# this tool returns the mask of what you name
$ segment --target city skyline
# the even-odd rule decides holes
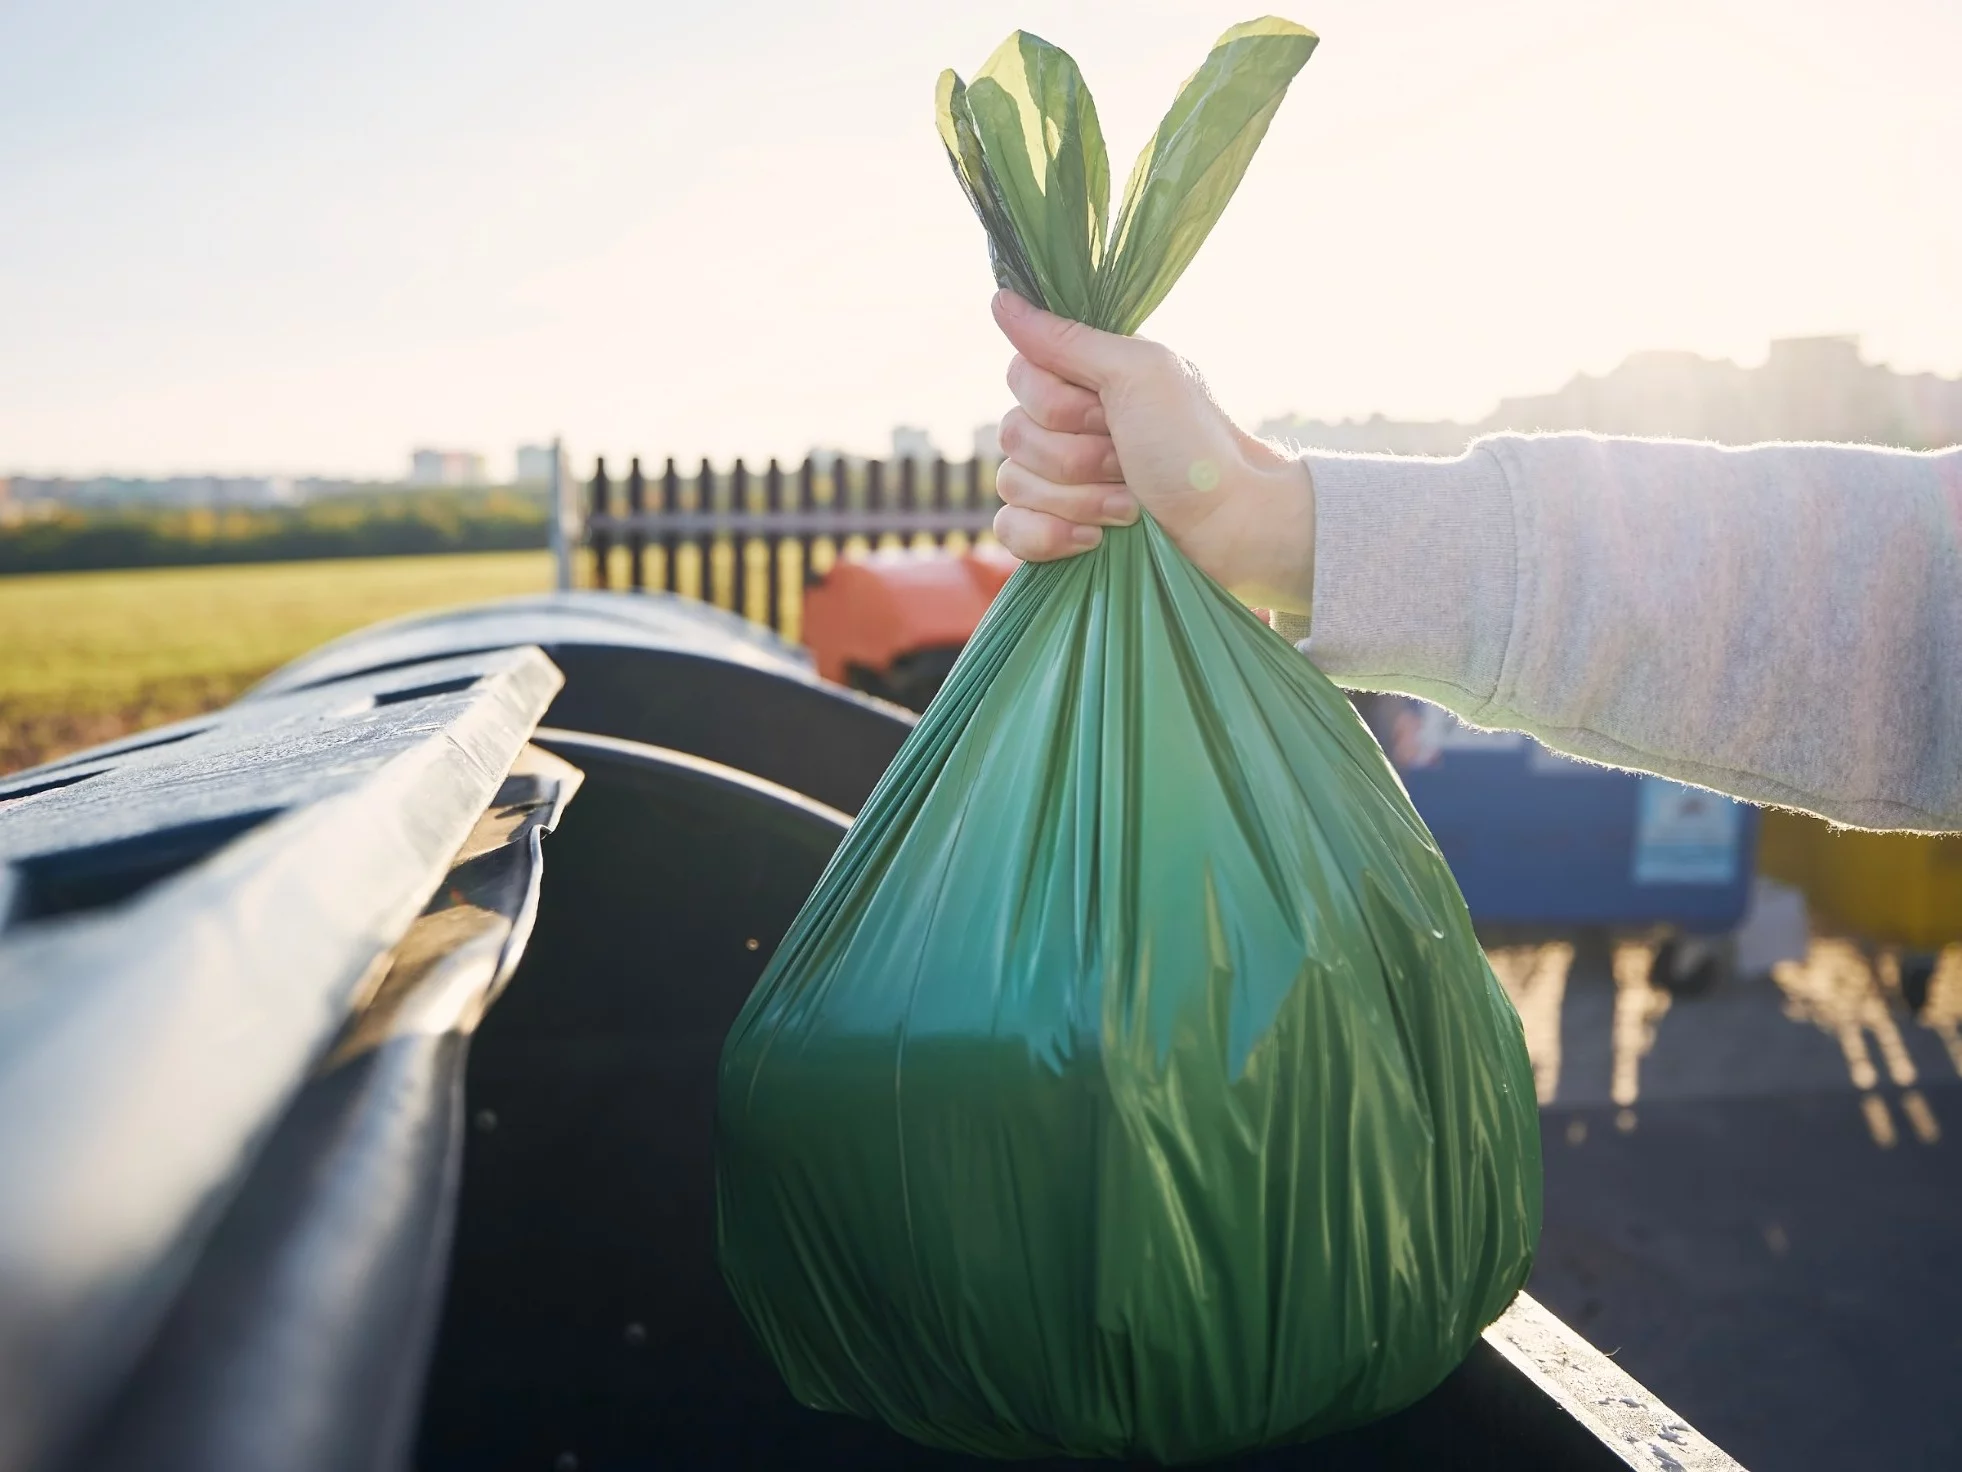
[[[1254,431],[1262,436],[1328,450],[1454,456],[1481,435],[1584,430],[1600,434],[1706,440],[1735,445],[1784,440],[1839,440],[1928,449],[1962,443],[1962,377],[1903,372],[1865,358],[1854,335],[1773,340],[1762,363],[1746,365],[1678,350],[1634,352],[1606,374],[1577,373],[1555,391],[1502,397],[1489,413],[1475,420],[1397,421],[1380,414],[1332,422],[1294,413],[1262,422]]]

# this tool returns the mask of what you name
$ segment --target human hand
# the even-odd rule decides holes
[[[1079,554],[1099,545],[1105,527],[1128,525],[1143,506],[1193,563],[1245,601],[1288,612],[1308,613],[1313,564],[1313,495],[1306,468],[1238,428],[1215,402],[1195,369],[1160,344],[1102,332],[1043,311],[1005,290],[993,301],[996,322],[1018,351],[1008,369],[1008,384],[1018,403],[1001,422],[997,490],[1005,504],[995,517],[995,534],[1008,550],[1024,560],[1043,561]]]

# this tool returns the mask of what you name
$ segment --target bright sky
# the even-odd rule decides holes
[[[880,450],[893,423],[925,424],[953,452],[1006,406],[982,237],[949,173],[931,122],[931,86],[945,64],[970,74],[1007,31],[1024,25],[1074,53],[1096,95],[1120,181],[1181,80],[1226,25],[1259,12],[1246,0],[1017,0],[1017,4],[755,0],[468,0],[0,0],[0,472],[400,472],[416,443],[482,449],[503,472],[516,442],[561,431],[576,453],[797,456],[814,443]],[[1147,331],[1199,362],[1227,407],[1249,423],[1279,412],[1463,418],[1649,347],[1758,360],[1772,336],[1859,331],[1872,356],[1906,368],[1962,372],[1962,5],[1953,0],[1288,0],[1321,39],[1221,225]]]

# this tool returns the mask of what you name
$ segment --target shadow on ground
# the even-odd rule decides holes
[[[1530,1291],[1749,1468],[1962,1468],[1962,1404],[1954,1379],[1962,1361],[1962,1180],[1954,1134],[1962,1128],[1962,1092],[1943,1015],[1908,1016],[1857,953],[1827,941],[1803,965],[1694,999],[1647,998],[1627,967],[1575,965],[1555,1014],[1527,1022],[1539,1055],[1558,1044],[1553,1069],[1540,1062],[1547,1187],[1544,1238]]]

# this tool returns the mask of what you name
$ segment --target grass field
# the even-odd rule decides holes
[[[30,575],[0,577],[0,772],[11,771],[73,749],[224,704],[265,673],[332,637],[372,622],[421,609],[549,588],[551,572],[549,553],[519,552]]]

